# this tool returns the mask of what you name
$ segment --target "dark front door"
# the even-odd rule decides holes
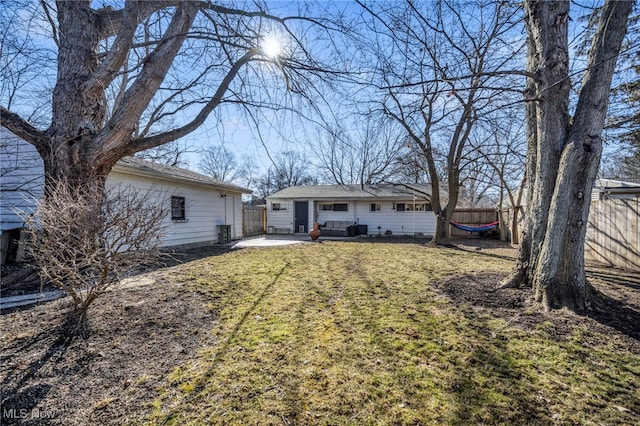
[[[305,232],[305,233],[309,231],[308,224],[309,209],[309,205],[308,201],[300,202],[296,200],[294,210],[295,210],[294,227],[294,232]]]

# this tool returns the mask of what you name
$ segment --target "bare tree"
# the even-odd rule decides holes
[[[238,171],[238,182],[245,187],[251,189],[254,187],[258,178],[259,171],[259,167],[255,160],[253,156],[245,155],[241,158],[241,162]]]
[[[505,2],[483,2],[464,3],[443,0],[421,3],[407,1],[404,6],[382,7],[376,2],[371,6],[358,2],[373,18],[369,29],[377,35],[373,45],[377,56],[376,85],[380,101],[379,109],[398,123],[405,131],[412,144],[422,151],[430,179],[432,191],[432,205],[437,218],[433,242],[439,242],[448,237],[449,223],[457,202],[463,174],[462,169],[471,132],[482,113],[501,107],[502,102],[511,102],[510,94],[518,91],[519,85],[508,77],[523,74],[508,68],[517,56],[520,42],[516,28],[520,21],[519,10]],[[446,179],[441,180],[437,156],[440,151],[443,155]],[[442,185],[446,186],[447,202],[443,202],[440,195]]]
[[[110,187],[104,195],[102,187],[95,185],[80,187],[63,184],[48,188],[48,195],[38,202],[35,214],[23,214],[29,236],[28,251],[33,257],[43,279],[65,290],[72,299],[79,314],[83,316],[91,304],[103,293],[127,274],[144,264],[157,260],[159,253],[159,247],[164,230],[163,220],[166,216],[165,201],[152,191],[141,192],[125,186]]]
[[[156,163],[177,167],[186,167],[188,163],[184,156],[188,154],[197,152],[196,148],[183,141],[175,141],[164,145],[137,153],[135,156]]]
[[[309,167],[311,163],[299,153],[295,151],[285,151],[277,155],[274,163],[258,181],[257,186],[258,197],[264,198],[273,193],[291,186],[302,185],[313,185],[318,183],[317,179],[310,171]]]
[[[632,59],[628,58],[621,74],[625,75],[617,80],[620,81],[613,90],[613,105],[609,108],[606,134],[609,140],[615,140],[616,151],[611,156],[607,164],[608,168],[603,176],[610,177],[640,179],[640,47],[637,40],[633,41],[637,44],[628,50],[636,52]],[[629,33],[637,34],[639,17],[635,16],[635,33],[629,28]]]
[[[525,174],[526,166],[526,142],[524,130],[523,108],[520,104],[511,108],[504,108],[485,115],[470,141],[470,145],[473,149],[470,154],[474,158],[476,163],[482,164],[494,172],[490,175],[485,172],[478,174],[479,178],[484,178],[493,187],[498,188],[496,202],[503,223],[507,222],[505,213],[506,209],[510,210],[509,220],[510,224],[511,242],[518,244],[520,232],[519,228],[522,217],[523,200],[526,178]]]
[[[28,113],[24,115],[25,119],[33,124],[46,126],[48,119],[48,112],[51,107],[51,99],[50,95],[55,81],[55,70],[49,66],[56,61],[56,54],[55,50],[58,38],[56,33],[51,34],[51,29],[48,25],[50,9],[38,7],[32,0],[5,0],[0,11],[0,80],[0,98],[7,109],[21,109],[27,105],[31,107]],[[39,41],[46,37],[51,37],[51,43],[46,43]],[[21,13],[14,13],[19,9]]]
[[[428,184],[430,180],[423,151],[408,142],[405,145],[406,149],[402,151],[397,160],[398,180],[409,183],[421,183]]]
[[[199,167],[202,173],[223,181],[234,182],[238,177],[238,165],[236,161],[235,156],[232,152],[223,145],[218,145],[205,148],[202,153]]]
[[[334,30],[328,22],[321,23],[303,14],[281,17],[270,14],[265,4],[255,2],[244,9],[202,1],[125,1],[120,9],[109,6],[94,10],[92,1],[59,1],[54,4],[44,0],[38,3],[39,11],[51,25],[49,35],[56,53],[57,80],[50,97],[52,108],[49,127],[37,127],[25,119],[29,108],[20,106],[11,112],[9,102],[3,97],[0,114],[4,126],[37,148],[44,161],[48,186],[59,180],[71,185],[102,184],[113,166],[121,157],[160,146],[190,134],[206,121],[221,105],[238,106],[247,105],[277,109],[294,97],[310,100],[309,92],[315,76],[326,69],[311,55],[305,40]],[[281,39],[280,51],[265,50],[269,36]],[[7,13],[18,15],[18,7],[8,9]],[[22,39],[29,41],[33,38],[27,33]]]
[[[618,57],[616,70],[613,78],[611,95],[603,135],[604,146],[601,163],[600,176],[607,178],[640,179],[640,41],[637,36],[640,26],[640,15],[637,6],[635,11],[629,16],[627,34],[624,40]],[[580,35],[576,57],[582,59],[586,58],[594,38],[603,8],[599,1],[595,7],[588,8],[586,13],[577,18],[584,28]]]
[[[309,49],[308,40],[334,32],[329,22],[320,22],[309,16],[301,5],[298,15],[278,16],[269,13],[266,2],[243,3],[237,9],[231,1],[223,4],[197,0],[177,1],[126,1],[96,9],[90,0],[42,1],[29,3],[25,11],[19,1],[3,2],[2,19],[13,27],[3,33],[3,45],[12,47],[3,75],[9,83],[1,92],[0,119],[3,126],[35,147],[44,161],[45,195],[39,215],[42,229],[34,238],[42,252],[40,264],[45,276],[69,290],[80,310],[84,310],[107,287],[117,281],[119,271],[132,265],[120,252],[153,253],[152,246],[144,246],[142,240],[124,238],[126,234],[143,237],[153,220],[137,220],[136,211],[119,223],[110,222],[109,198],[105,200],[106,211],[101,210],[102,194],[108,174],[120,158],[163,146],[191,134],[209,119],[218,119],[221,105],[239,110],[263,108],[296,111],[316,101],[314,87],[328,67],[318,62]],[[21,103],[41,81],[55,81],[54,87],[43,98],[50,107],[43,115],[39,102]],[[18,19],[26,14],[38,23],[48,22],[48,30],[33,34],[29,21]],[[45,45],[56,58],[50,62],[31,59]],[[58,198],[64,200],[78,221],[52,214],[61,211],[64,203],[56,204]],[[279,50],[267,49],[269,38],[280,39]],[[31,119],[37,116],[47,117],[46,125]],[[68,226],[57,231],[57,222]]]
[[[385,117],[379,117],[369,114],[363,117],[359,115],[350,123],[343,122],[341,127],[327,132],[325,138],[318,141],[316,152],[319,164],[319,169],[327,176],[328,180],[337,184],[373,184],[391,180],[398,174],[398,158],[405,147],[403,132]]]
[[[592,42],[573,116],[569,112],[570,101],[568,28],[570,3],[565,1],[532,1],[525,1],[528,52],[527,66],[530,76],[527,81],[526,102],[527,142],[527,210],[523,236],[516,265],[505,285],[533,287],[537,301],[547,309],[562,307],[578,310],[589,308],[591,301],[590,287],[585,277],[584,262],[584,245],[592,190],[602,154],[602,131],[604,126],[612,78],[633,2],[606,0]]]

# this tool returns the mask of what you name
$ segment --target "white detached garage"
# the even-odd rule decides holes
[[[251,193],[251,190],[223,182],[204,175],[180,168],[158,164],[132,157],[126,157],[118,162],[111,172],[107,180],[107,185],[128,185],[158,194],[170,208],[167,218],[166,234],[163,240],[163,246],[170,246],[219,241],[220,226],[225,225],[230,229],[228,239],[238,239],[242,237],[242,194]]]
[[[242,194],[249,194],[251,190],[184,169],[158,164],[132,157],[126,157],[118,162],[108,177],[107,185],[131,186],[142,191],[150,191],[159,201],[167,206],[166,229],[162,244],[163,247],[199,243],[219,242],[219,231],[225,232],[223,240],[242,238]],[[19,234],[19,230],[25,226],[15,210],[30,212],[34,209],[36,201],[42,194],[44,182],[44,170],[42,160],[33,146],[0,126],[1,157],[0,172],[0,230],[2,234],[2,262],[4,263],[7,252],[11,251],[11,243]]]

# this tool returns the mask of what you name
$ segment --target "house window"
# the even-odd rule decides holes
[[[282,203],[272,203],[272,211],[286,211],[287,209],[287,208],[286,204]]]
[[[348,204],[346,203],[334,203],[333,206],[333,211],[337,211],[344,212],[348,211]]]
[[[381,210],[381,203],[371,203],[370,206],[370,211],[373,212],[380,212]]]
[[[185,207],[186,203],[185,202],[185,197],[175,196],[171,196],[171,220],[186,220]]]
[[[318,208],[322,211],[339,211],[344,212],[348,211],[348,204],[346,203],[335,203],[331,204],[320,204]]]
[[[396,206],[396,210],[399,211],[417,211],[421,212],[428,211],[432,211],[432,208],[430,203],[397,203]]]

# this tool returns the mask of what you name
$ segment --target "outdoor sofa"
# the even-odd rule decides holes
[[[324,223],[320,228],[322,236],[355,236],[357,232],[357,226],[354,222],[348,221],[333,221],[329,220]]]

